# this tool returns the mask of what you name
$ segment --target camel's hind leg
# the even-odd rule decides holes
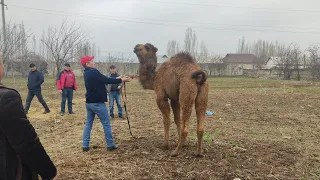
[[[185,141],[188,134],[189,130],[190,117],[192,112],[192,108],[194,104],[197,93],[197,91],[196,87],[191,86],[185,87],[181,86],[183,87],[180,87],[179,101],[180,103],[182,115],[181,119],[180,136],[179,140],[178,145],[175,150],[171,153],[171,156],[177,156],[180,152],[181,148]]]
[[[162,113],[163,117],[164,129],[164,148],[167,149],[169,148],[169,137],[170,119],[170,107],[168,101],[168,99],[162,96],[157,96],[157,104],[159,108]]]
[[[197,131],[198,143],[197,147],[196,156],[202,156],[201,149],[202,140],[204,132],[204,122],[205,114],[207,106],[208,98],[208,84],[206,83],[199,87],[199,91],[197,96],[196,98],[195,105],[197,120]]]
[[[173,111],[175,124],[176,124],[177,128],[178,136],[180,140],[180,130],[181,126],[180,115],[180,105],[178,100],[171,100],[171,106]]]

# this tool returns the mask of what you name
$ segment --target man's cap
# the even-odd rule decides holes
[[[93,60],[94,58],[94,56],[84,56],[82,57],[80,62],[82,66],[86,65],[87,62]]]
[[[30,68],[37,66],[33,63],[32,62],[29,66],[29,68]]]
[[[65,63],[64,66],[69,67],[70,67],[70,64],[69,63]]]
[[[115,65],[111,65],[110,68],[111,69],[115,69],[117,67]]]

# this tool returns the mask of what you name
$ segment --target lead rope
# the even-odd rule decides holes
[[[128,123],[130,134],[133,138],[133,136],[131,130],[130,122],[127,111],[126,103],[124,103],[124,107],[126,114],[126,118]],[[123,87],[125,92],[124,93],[125,98],[127,101],[126,93],[126,89],[125,82],[123,82]]]

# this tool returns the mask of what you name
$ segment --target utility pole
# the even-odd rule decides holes
[[[5,10],[4,5],[5,7],[4,0],[1,0],[2,14],[2,24],[3,28],[2,26],[3,30],[3,37],[4,43],[3,56],[5,51],[5,50],[7,46],[6,45],[6,34],[5,19]]]
[[[303,59],[304,63],[305,64],[303,65],[305,70],[306,66],[306,55],[304,53]]]

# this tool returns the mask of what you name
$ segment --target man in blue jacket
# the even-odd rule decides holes
[[[90,137],[92,127],[95,115],[99,117],[103,127],[107,145],[107,150],[110,151],[114,150],[118,148],[114,143],[108,110],[105,104],[107,102],[106,85],[109,84],[117,84],[130,81],[130,78],[126,76],[120,76],[116,78],[109,78],[100,73],[95,67],[95,63],[93,62],[94,56],[82,56],[80,64],[85,68],[84,73],[84,77],[86,92],[86,105],[87,117],[83,135],[83,151],[85,152],[89,151]]]
[[[36,66],[32,63],[29,65],[30,71],[28,77],[28,85],[27,83],[28,89],[28,95],[26,101],[25,109],[25,113],[28,113],[33,97],[36,96],[44,108],[46,110],[42,113],[45,114],[50,113],[50,110],[48,106],[44,100],[41,93],[41,86],[44,81],[44,77],[42,73],[39,71],[38,71]]]

